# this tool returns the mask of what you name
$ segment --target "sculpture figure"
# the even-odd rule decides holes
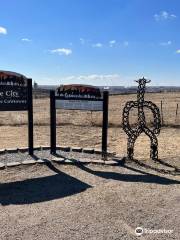
[[[134,151],[134,145],[136,140],[140,134],[144,132],[150,139],[151,143],[150,157],[154,160],[158,160],[158,141],[156,135],[160,134],[161,121],[159,108],[153,103],[150,101],[145,101],[144,98],[146,83],[147,83],[151,82],[148,80],[143,77],[143,78],[136,81],[139,84],[137,94],[137,101],[131,101],[127,102],[123,110],[123,122],[122,120],[124,130],[128,136],[127,152],[128,156],[129,159],[133,159]],[[130,111],[134,108],[138,108],[138,123],[135,129],[134,129],[130,126],[129,119],[129,115]],[[147,126],[146,119],[144,111],[144,108],[147,108],[151,110],[153,114],[154,121],[153,122],[153,128],[151,129]]]

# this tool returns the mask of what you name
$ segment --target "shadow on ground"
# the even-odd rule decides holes
[[[82,170],[102,178],[111,179],[120,181],[131,182],[132,182],[153,183],[165,185],[174,184],[180,184],[180,181],[175,180],[164,177],[149,173],[127,165],[123,163],[121,167],[131,170],[131,171],[137,172],[134,174],[130,174],[124,173],[125,174],[115,172],[111,172],[107,171],[108,172],[102,171],[96,171],[91,169],[86,166],[82,165],[78,165],[78,167]],[[136,173],[138,173],[140,174],[136,174]]]
[[[26,180],[0,184],[0,204],[4,205],[15,204],[28,204],[41,202],[48,201],[61,198],[82,192],[91,187],[93,187],[63,172],[58,169],[51,163],[47,161],[46,166],[56,174],[54,175],[37,178],[29,179]],[[180,184],[180,181],[175,180],[143,171],[125,163],[126,162],[121,161],[122,166],[116,167],[118,168],[122,167],[132,171],[132,173],[124,173],[105,171],[96,171],[89,167],[82,164],[75,165],[80,169],[86,172],[102,178],[110,179],[115,180],[127,182],[133,182],[152,183],[165,185],[176,184]]]
[[[15,204],[28,204],[41,202],[48,201],[61,198],[75,194],[79,193],[91,187],[91,186],[79,180],[60,171],[51,164],[47,164],[49,168],[55,172],[55,175],[37,178],[24,180],[25,181],[19,181],[7,183],[0,184],[0,204],[4,205]]]
[[[136,159],[131,160],[137,165],[137,166],[156,171],[160,173],[174,175],[174,176],[179,175],[180,175],[180,169],[176,166],[164,161],[165,160],[159,159],[154,162],[155,163],[159,165],[157,168],[157,166],[153,166],[153,161],[152,160],[151,165],[149,165],[143,162]],[[166,167],[171,168],[171,171],[170,169],[166,169]]]

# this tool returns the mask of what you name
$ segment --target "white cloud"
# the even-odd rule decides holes
[[[22,38],[21,41],[27,42],[31,42],[32,40],[28,38]]]
[[[63,48],[60,48],[56,49],[50,50],[51,53],[56,53],[60,55],[64,55],[68,56],[68,55],[72,54],[72,50],[70,49]]]
[[[116,40],[113,40],[109,41],[109,46],[112,47],[116,44]]]
[[[92,47],[100,48],[104,46],[103,45],[102,43],[95,43],[97,44],[93,44]]]
[[[180,49],[176,50],[176,53],[179,54],[180,54]]]
[[[80,42],[83,46],[85,43],[85,39],[84,38],[80,38]]]
[[[84,75],[74,76],[76,75],[64,77],[62,78],[62,82],[70,84],[71,83],[87,84],[96,85],[104,86],[113,85],[122,85],[126,84],[126,79],[121,77],[119,74],[92,74],[88,75]]]
[[[174,14],[169,13],[166,11],[162,11],[158,14],[154,14],[154,19],[157,21],[170,20],[172,20],[178,17]]]
[[[172,44],[172,41],[168,41],[166,42],[161,42],[160,45],[163,46],[168,46]]]
[[[128,41],[124,41],[123,44],[126,48],[127,47],[129,46],[129,42]]]
[[[0,27],[0,34],[2,34],[6,35],[7,33],[7,29],[1,26]]]

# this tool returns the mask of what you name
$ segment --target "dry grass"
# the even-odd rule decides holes
[[[178,102],[180,106],[180,93],[156,93],[152,94],[147,92],[146,96],[146,100],[150,100],[157,104],[160,109],[161,101],[163,102],[163,112],[164,122],[165,126],[180,126],[180,108],[177,118],[176,115],[176,107]],[[57,110],[57,125],[66,125],[89,126],[101,126],[102,120],[102,114],[98,112],[87,112],[77,111]],[[110,96],[109,107],[109,126],[114,127],[121,126],[123,108],[126,102],[130,100],[136,100],[136,94],[129,95],[122,95]],[[34,99],[34,125],[43,126],[48,126],[50,121],[49,114],[50,111],[49,106],[49,99],[46,98],[42,99]],[[18,126],[27,125],[27,116],[26,112],[1,112],[0,119],[0,126]],[[137,111],[136,109],[131,112],[130,116],[130,120],[132,124],[137,123]],[[146,113],[146,118],[148,123],[152,123],[153,117],[151,111],[147,110]]]
[[[85,147],[90,146],[96,148],[100,148],[101,144],[101,135],[102,113],[96,112],[90,112],[57,110],[57,144],[62,145],[78,146]],[[180,109],[177,120],[175,118],[176,106],[178,102],[180,106],[180,93],[158,93],[154,94],[146,93],[146,99],[155,102],[160,108],[160,102],[163,101],[163,108],[164,122],[167,127],[162,129],[162,131],[159,137],[160,157],[174,157],[180,155],[180,149],[179,145],[180,139],[180,128],[169,128],[169,126],[178,127],[180,126]],[[0,148],[27,146],[27,112],[1,112],[0,119],[1,132],[0,139]],[[109,150],[115,151],[120,154],[125,155],[126,153],[126,136],[121,127],[122,115],[122,111],[126,101],[132,100],[136,100],[136,94],[128,95],[110,96],[109,111],[109,135],[108,142]],[[34,99],[34,121],[35,145],[49,145],[50,133],[49,125],[50,121],[49,114],[49,99]],[[138,140],[136,144],[136,155],[145,158],[149,156],[149,139],[143,135]],[[137,112],[133,110],[130,116],[131,123],[135,123],[137,119]],[[146,114],[146,118],[148,123],[152,122],[152,113],[148,111]]]

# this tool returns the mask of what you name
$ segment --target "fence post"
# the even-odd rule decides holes
[[[164,123],[163,110],[163,103],[161,99],[161,124],[163,127]]]
[[[175,123],[176,123],[178,115],[178,110],[179,106],[177,102],[176,111]]]
[[[102,135],[102,156],[105,160],[107,157],[107,146],[108,130],[108,109],[109,95],[108,91],[104,91],[103,94],[103,118]]]
[[[34,146],[33,139],[33,106],[32,89],[32,79],[28,79],[27,81],[28,87],[27,85],[28,89],[28,140],[29,154],[32,155],[33,155],[34,148],[33,144]]]
[[[55,99],[55,92],[56,91],[52,90],[50,92],[50,134],[51,154],[56,154],[56,116]]]

